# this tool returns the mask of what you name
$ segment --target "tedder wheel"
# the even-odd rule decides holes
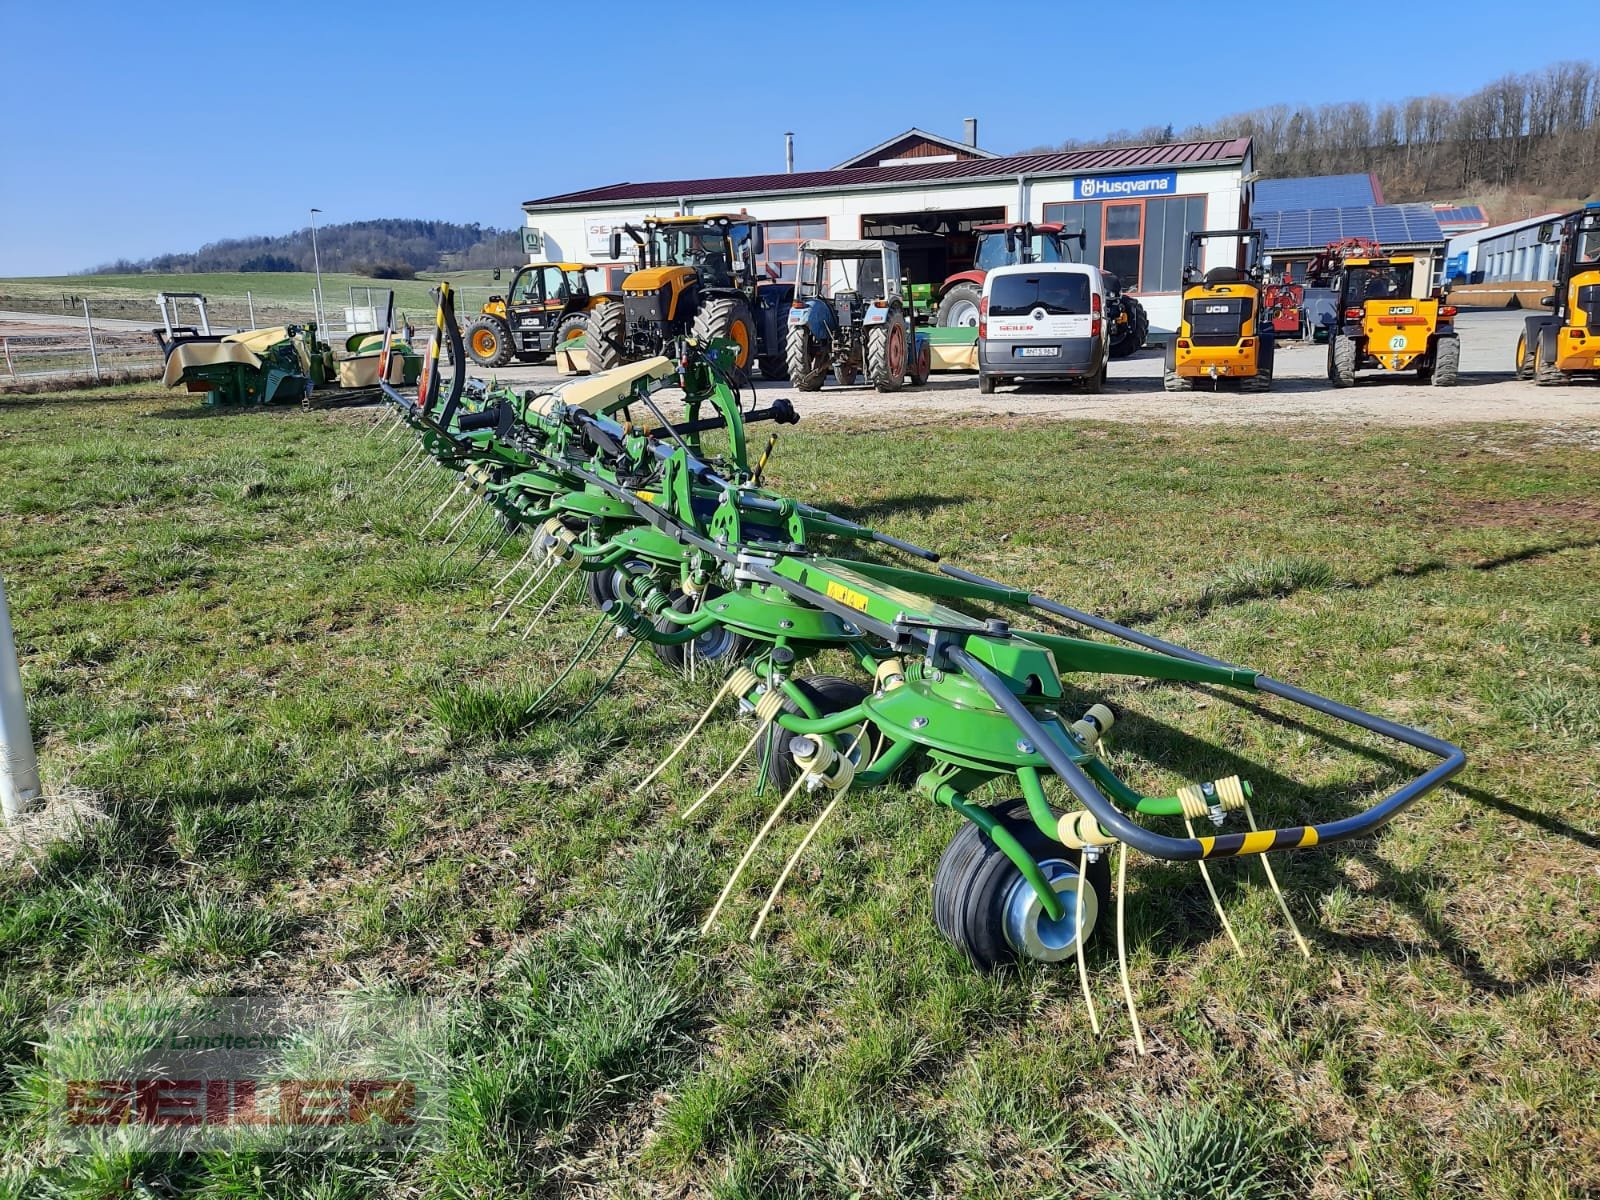
[[[743,659],[749,648],[749,640],[722,625],[714,625],[691,642],[672,645],[652,643],[651,649],[661,662],[674,671],[683,672],[688,668],[691,654],[697,665],[710,665],[718,669],[725,668]],[[691,612],[695,606],[694,597],[679,591],[672,596],[672,608],[679,613]],[[678,630],[681,625],[663,618],[656,623],[657,630],[667,632]]]
[[[1534,355],[1528,350],[1526,334],[1519,336],[1516,351],[1516,366],[1515,370],[1516,378],[1526,380],[1534,378],[1535,372]]]
[[[589,370],[591,374],[611,369],[622,363],[626,330],[625,306],[615,301],[602,301],[589,311],[586,317],[586,352]]]
[[[735,366],[735,380],[741,384],[748,380],[748,373],[753,361],[757,339],[755,323],[747,305],[742,299],[717,295],[704,303],[694,317],[691,330],[692,336],[703,342],[716,338],[728,339],[736,343]]]
[[[838,677],[818,675],[793,680],[794,685],[805,695],[821,716],[837,713],[856,706],[866,695],[865,689],[858,683]],[[767,765],[768,777],[783,794],[794,783],[798,769],[789,750],[790,740],[803,735],[794,734],[775,724],[770,727],[764,740],[763,754]],[[799,706],[786,697],[783,710],[798,715],[801,711]],[[835,735],[841,752],[849,749],[849,736]]]
[[[789,379],[799,391],[816,391],[821,388],[828,371],[829,359],[826,347],[815,338],[808,327],[797,325],[787,328],[785,346]]]
[[[931,345],[925,337],[917,341],[917,348],[910,371],[910,382],[915,386],[922,386],[927,384],[931,376]]]
[[[982,292],[981,285],[964,281],[953,285],[940,302],[936,319],[937,326],[945,327],[976,328],[978,324],[979,306]]]
[[[1437,340],[1431,375],[1431,385],[1438,387],[1454,385],[1458,382],[1460,350],[1459,340],[1454,337],[1444,337]]]
[[[949,844],[938,865],[933,882],[933,907],[936,926],[977,967],[986,971],[1016,958],[1057,963],[1075,956],[1078,936],[1092,937],[1101,913],[1110,913],[1110,862],[1108,853],[1089,865],[1084,882],[1081,913],[1077,905],[1079,855],[1046,837],[1033,821],[1025,800],[1015,799],[987,809],[1038,863],[1067,908],[1063,920],[1053,922],[1043,910],[1031,885],[982,829],[968,820]]]
[[[608,604],[617,598],[617,577],[619,568],[613,567],[599,570],[585,572],[583,581],[586,593],[593,607],[603,611]],[[628,565],[643,567],[648,565],[639,560],[629,560]]]
[[[907,368],[907,336],[904,318],[900,313],[891,311],[884,323],[869,328],[866,341],[866,375],[879,392],[896,392],[903,386]]]
[[[506,326],[499,318],[485,314],[476,318],[467,326],[465,339],[469,354],[478,364],[489,367],[500,367],[509,362],[514,350],[514,343]]]
[[[784,357],[778,355],[768,354],[759,356],[758,365],[762,379],[769,381],[786,381],[789,377],[787,367]]]
[[[1357,356],[1357,344],[1355,339],[1342,335],[1335,335],[1330,345],[1328,375],[1330,382],[1336,387],[1349,387],[1355,383]]]
[[[1131,297],[1124,295],[1120,301],[1128,317],[1127,324],[1119,324],[1110,346],[1110,353],[1113,358],[1125,358],[1137,353],[1143,346],[1148,333],[1149,322],[1147,313],[1140,302]]]

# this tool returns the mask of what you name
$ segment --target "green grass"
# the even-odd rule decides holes
[[[634,787],[712,696],[716,681],[676,682],[640,653],[613,694],[568,725],[620,653],[610,640],[530,714],[594,619],[578,604],[558,606],[535,638],[487,632],[492,569],[470,575],[410,532],[432,508],[382,480],[398,450],[365,437],[363,412],[208,412],[179,395],[125,388],[0,402],[0,548],[46,780],[89,791],[105,816],[0,871],[0,1191],[53,1196],[833,1196],[1578,1197],[1599,1191],[1600,871],[1599,455],[1584,438],[1524,426],[1408,430],[1278,425],[1267,430],[948,420],[883,434],[818,420],[788,433],[771,470],[776,485],[946,552],[957,562],[1428,728],[1468,748],[1472,769],[1369,842],[1278,858],[1278,871],[1314,956],[1300,959],[1255,863],[1223,864],[1214,875],[1247,954],[1233,956],[1194,869],[1134,859],[1127,916],[1132,972],[1152,1055],[1135,1056],[1109,941],[1095,943],[1088,965],[1105,1032],[1093,1037],[1070,970],[975,975],[933,931],[927,886],[955,820],[905,790],[852,794],[814,842],[759,943],[745,937],[770,881],[815,809],[807,800],[779,825],[707,938],[698,924],[769,805],[749,773],[685,826],[673,813],[714,778],[749,734],[724,715],[649,794]],[[449,1127],[417,1155],[261,1152],[188,1158],[50,1152],[35,1101],[44,1014],[54,1003],[139,986],[322,994],[356,980],[450,1000]],[[1270,820],[1344,814],[1394,784],[1410,764],[1196,689],[1111,682],[1100,692],[1120,714],[1109,753],[1141,786],[1244,774]]]
[[[249,309],[246,292],[252,296],[258,325],[308,318],[317,279],[311,272],[200,273],[196,274],[100,275],[0,278],[0,309],[67,313],[82,318],[81,305],[74,301],[64,304],[63,297],[87,297],[96,317],[158,322],[156,297],[159,292],[201,292],[206,296],[211,320],[218,324],[246,324]],[[325,307],[332,319],[348,303],[350,287],[373,287],[375,302],[381,302],[382,290],[395,290],[397,312],[407,313],[416,325],[424,325],[434,306],[428,291],[442,278],[461,288],[493,285],[491,270],[447,272],[429,272],[417,280],[379,280],[347,273],[323,272],[322,283]],[[184,307],[181,319],[193,321],[193,309]],[[357,304],[366,304],[365,290],[357,290]],[[505,271],[500,284],[509,286],[511,271]]]

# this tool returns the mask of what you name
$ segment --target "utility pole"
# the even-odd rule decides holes
[[[316,235],[316,215],[323,210],[314,207],[310,209],[311,219],[311,235],[312,239],[317,299],[316,307],[317,319],[320,326],[325,324],[322,314],[323,306],[323,293],[320,272],[320,261],[318,253]]]

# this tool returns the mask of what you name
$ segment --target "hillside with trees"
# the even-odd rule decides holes
[[[1545,196],[1581,200],[1596,195],[1600,173],[1600,66],[1591,62],[1561,62],[1532,73],[1507,75],[1461,98],[1435,95],[1380,102],[1355,101],[1307,107],[1272,105],[1176,130],[1171,125],[1116,133],[1096,141],[1068,141],[1053,150],[1249,136],[1254,140],[1255,166],[1272,178],[1369,171],[1379,176],[1389,202],[1453,199],[1467,201],[1495,195]]]
[[[519,232],[451,222],[404,219],[382,219],[318,226],[315,246],[322,270],[393,279],[413,278],[418,271],[481,269],[516,263],[524,259]],[[210,243],[193,252],[167,254],[137,261],[123,259],[93,268],[88,274],[102,274],[311,271],[314,259],[310,227],[286,235],[233,238]]]

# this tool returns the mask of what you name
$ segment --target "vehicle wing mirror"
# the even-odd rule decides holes
[[[609,249],[609,255],[612,260],[621,259],[621,242],[622,236],[621,231],[613,229],[610,234]]]
[[[752,227],[751,242],[754,255],[759,258],[765,254],[764,225],[757,223]]]
[[[1556,304],[1556,297],[1553,295],[1541,298],[1540,305],[1547,308],[1554,308]]]
[[[1008,257],[1015,254],[1017,246],[1016,236],[1013,230],[1009,228],[1005,231],[1004,237],[1006,249]]]

